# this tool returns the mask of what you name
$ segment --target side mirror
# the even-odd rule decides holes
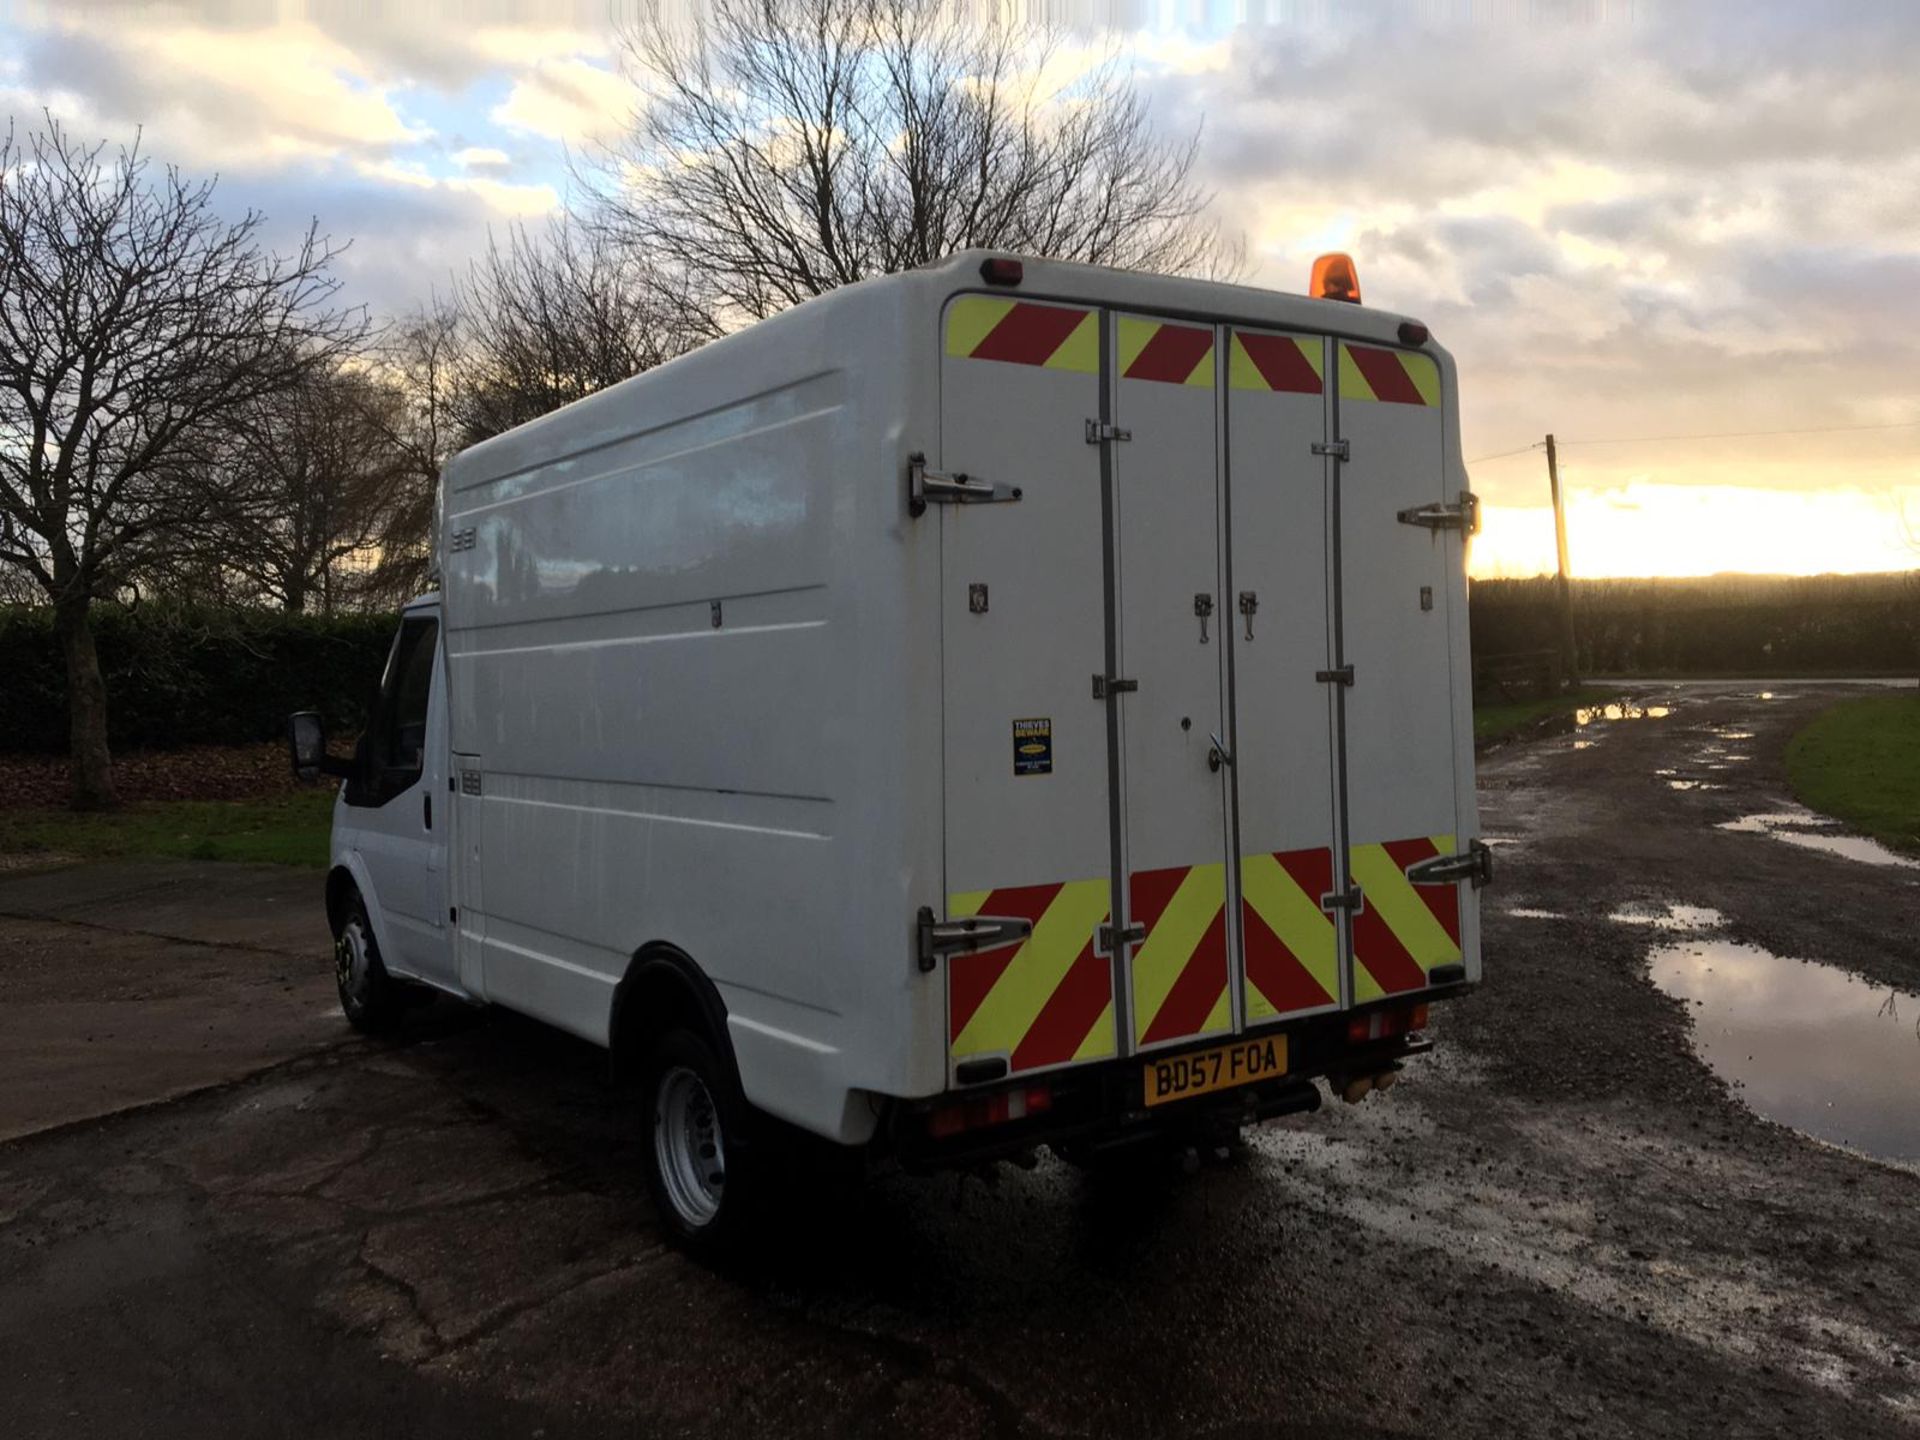
[[[318,712],[309,711],[293,713],[288,719],[288,737],[291,762],[295,776],[303,782],[315,782],[322,774],[326,759],[326,737],[324,724]]]

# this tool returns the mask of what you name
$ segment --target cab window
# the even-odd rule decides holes
[[[433,680],[438,624],[434,616],[411,616],[404,619],[387,662],[357,758],[357,773],[347,788],[347,804],[379,806],[412,787],[421,777],[425,758],[428,708]]]

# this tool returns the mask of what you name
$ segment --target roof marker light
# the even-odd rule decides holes
[[[1017,259],[994,257],[982,261],[980,272],[985,282],[995,285],[1012,286],[1021,284],[1024,276],[1023,262]]]
[[[1336,252],[1318,256],[1312,267],[1309,294],[1314,298],[1342,301],[1357,304],[1361,303],[1361,291],[1353,261],[1347,254]]]
[[[1422,323],[1410,320],[1401,322],[1398,328],[1398,337],[1402,344],[1413,347],[1424,346],[1430,337],[1429,327]]]

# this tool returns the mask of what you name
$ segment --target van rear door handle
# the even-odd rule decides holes
[[[426,830],[431,831],[433,827],[432,810],[432,796],[430,791],[423,793],[423,823]]]

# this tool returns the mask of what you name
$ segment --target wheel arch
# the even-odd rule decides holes
[[[609,1025],[609,1047],[616,1078],[633,1078],[650,1042],[679,1023],[695,1029],[707,1039],[726,1068],[738,1094],[742,1084],[728,1026],[726,1005],[713,981],[686,952],[668,942],[651,942],[636,951],[614,992]]]
[[[388,958],[395,953],[388,943],[388,929],[379,897],[356,854],[348,853],[329,870],[326,892],[327,915],[332,934],[337,938],[349,915],[353,900],[357,897],[365,910],[375,943],[390,970],[392,965]]]

